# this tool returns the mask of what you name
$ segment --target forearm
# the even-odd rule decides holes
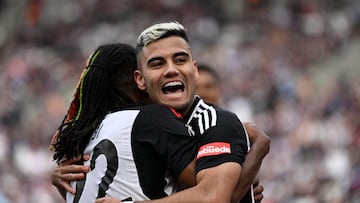
[[[241,172],[241,168],[239,164],[232,162],[228,162],[212,168],[205,169],[199,172],[196,177],[198,182],[196,186],[181,191],[164,198],[156,200],[142,201],[148,203],[190,203],[194,202],[199,203],[216,203],[221,202],[225,203],[231,201],[231,196],[237,183],[237,181]]]
[[[207,197],[206,194],[197,188],[190,188],[192,189],[187,189],[183,191],[172,194],[169,196],[159,199],[152,200],[134,201],[134,203],[185,203],[198,202],[196,203],[209,202],[204,198],[200,198],[203,197]],[[121,201],[115,198],[111,197],[104,197],[96,200],[95,203],[119,203],[123,201]]]
[[[208,202],[206,199],[207,196],[206,196],[205,192],[197,187],[191,187],[193,188],[186,189],[182,191],[172,194],[171,195],[161,199],[152,200],[142,201],[138,202],[145,203],[183,203],[196,202],[200,203],[205,202],[203,203]]]
[[[233,200],[236,201],[240,200],[246,193],[247,192],[254,181],[261,166],[262,162],[262,161],[267,154],[268,154],[270,145],[270,139],[266,136],[264,137],[259,137],[253,144],[250,150],[246,156],[245,160],[242,166],[242,171],[239,180],[232,197]]]

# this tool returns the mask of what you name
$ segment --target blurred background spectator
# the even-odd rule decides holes
[[[221,106],[222,95],[221,92],[221,83],[220,76],[215,69],[215,68],[205,63],[200,62],[199,61],[197,65],[199,76],[199,77],[196,83],[196,90],[195,94],[199,95],[205,102],[219,106]]]
[[[351,203],[360,202],[360,82],[360,0],[232,0],[221,1],[213,0],[154,0],[150,1],[132,0],[59,0],[0,0],[0,203],[58,203],[63,202],[48,180],[49,172],[54,166],[48,147],[51,138],[62,119],[72,95],[72,88],[78,79],[87,55],[100,44],[117,41],[134,44],[137,36],[142,29],[155,22],[177,20],[188,28],[193,50],[197,60],[212,65],[220,75],[221,83],[222,105],[238,114],[242,121],[253,121],[272,137],[271,152],[264,162],[259,175],[265,188],[263,203]]]

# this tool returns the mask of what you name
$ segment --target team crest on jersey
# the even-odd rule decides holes
[[[197,155],[197,159],[201,158],[201,157],[218,155],[221,154],[231,154],[231,148],[229,143],[223,142],[212,142],[214,143],[209,143],[200,147]]]

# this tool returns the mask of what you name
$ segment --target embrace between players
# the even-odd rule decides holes
[[[59,164],[52,173],[52,181],[67,202],[109,202],[251,202],[261,202],[263,187],[257,183],[253,186],[263,159],[269,151],[270,139],[265,133],[250,123],[243,124],[235,114],[205,102],[195,94],[196,82],[198,78],[197,62],[193,59],[187,35],[183,26],[176,22],[155,24],[144,30],[138,37],[136,49],[126,44],[110,44],[100,46],[90,57],[77,85],[69,110],[53,139],[50,147],[54,150],[54,158]]]

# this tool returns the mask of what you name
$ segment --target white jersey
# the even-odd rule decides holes
[[[229,161],[242,164],[248,149],[248,142],[245,130],[235,114],[207,105],[197,97],[187,118],[183,119],[176,113],[165,107],[157,105],[149,105],[120,111],[108,114],[92,137],[85,151],[86,154],[91,154],[91,159],[83,164],[91,167],[91,172],[87,173],[85,179],[72,183],[77,192],[75,196],[68,193],[66,199],[68,203],[92,203],[99,197],[110,196],[120,200],[138,201],[165,197],[172,191],[167,189],[168,181],[167,177],[172,177],[176,179],[183,170],[193,159],[197,156],[196,172]]]
[[[86,178],[83,180],[72,182],[72,186],[77,189],[76,196],[67,192],[66,199],[66,203],[92,203],[98,198],[106,196],[110,196],[123,201],[128,200],[134,201],[160,198],[168,195],[166,186],[167,184],[166,174],[170,171],[172,176],[178,176],[185,166],[191,162],[196,152],[194,139],[189,136],[186,128],[181,119],[176,120],[176,117],[168,108],[157,105],[150,105],[153,107],[140,107],[136,109],[123,110],[108,114],[91,138],[84,152],[86,154],[90,154],[90,160],[83,164],[91,167],[91,171],[86,174]],[[170,151],[177,146],[180,150],[175,151]]]

